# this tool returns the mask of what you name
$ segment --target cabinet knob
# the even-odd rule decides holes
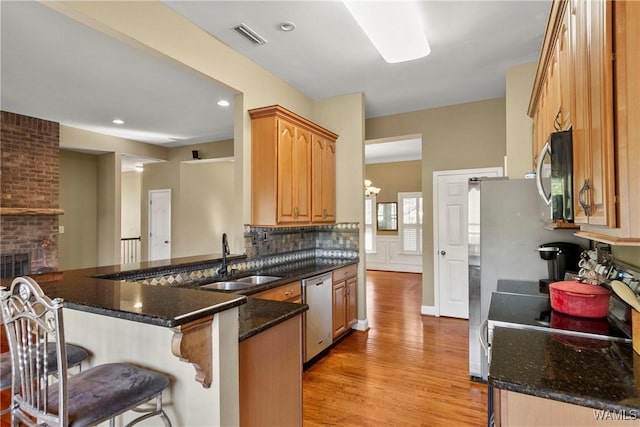
[[[298,207],[294,207],[294,213],[293,211],[294,217],[294,218],[298,218],[299,214],[299,210]]]
[[[289,296],[293,294],[293,290],[288,290],[284,292],[285,296]]]

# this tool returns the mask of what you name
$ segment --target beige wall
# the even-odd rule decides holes
[[[366,120],[366,139],[388,138],[400,135],[413,134],[422,134],[422,188],[424,200],[423,236],[424,242],[423,265],[423,306],[434,306],[433,270],[433,190],[433,172],[437,171],[502,166],[505,153],[506,140],[505,131],[505,98],[500,98],[477,102],[445,107],[371,119]]]
[[[364,222],[364,193],[363,189],[364,171],[364,142],[365,138],[364,125],[365,110],[363,94],[358,93],[314,101],[312,120],[332,131],[339,135],[336,145],[336,222],[357,222],[362,226]],[[360,329],[367,329],[366,312],[366,285],[365,270],[364,233],[360,232],[359,252],[360,261],[358,268],[358,323],[356,327]]]
[[[374,186],[381,188],[380,192],[376,198],[377,202],[397,202],[397,193],[402,192],[418,192],[422,190],[421,173],[422,160],[413,161],[367,164],[365,168],[365,178],[371,180]]]
[[[640,270],[640,247],[618,246],[612,246],[612,255],[616,260],[621,261],[630,265]]]
[[[121,237],[125,238],[141,236],[141,215],[140,217],[141,198],[142,172],[131,171],[133,172],[123,172],[121,178]]]
[[[64,214],[59,219],[59,225],[64,227],[64,233],[59,235],[58,243],[59,269],[64,270],[91,267],[97,265],[98,232],[97,217],[98,160],[97,156],[83,153],[61,150],[60,155],[60,207],[64,210]]]
[[[397,202],[399,192],[420,192],[422,189],[422,160],[415,161],[393,162],[385,163],[367,164],[365,167],[365,178],[371,180],[373,186],[381,188],[380,192],[376,197],[376,202]],[[382,231],[378,230],[376,234],[383,235],[398,235],[398,231]]]
[[[523,178],[525,173],[535,170],[532,164],[532,120],[527,113],[537,66],[535,62],[511,67],[506,70],[506,133],[507,175],[511,178]]]

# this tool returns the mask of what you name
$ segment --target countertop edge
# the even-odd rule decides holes
[[[269,300],[260,300],[259,304],[270,305],[273,307],[281,307],[286,310],[286,312],[274,317],[270,317],[268,321],[244,331],[241,324],[239,335],[239,342],[241,342],[252,337],[285,321],[302,314],[308,310],[309,306],[306,304],[289,303]],[[255,300],[250,302],[240,309],[247,309]]]
[[[186,324],[206,316],[215,314],[245,304],[247,300],[246,296],[238,295],[238,298],[224,302],[176,317],[172,319],[157,317],[148,314],[136,313],[128,311],[121,311],[72,302],[70,301],[64,301],[63,306],[68,309],[95,314],[103,316],[131,321],[163,327],[172,328]]]
[[[545,389],[538,387],[534,387],[512,382],[492,379],[489,375],[488,384],[491,386],[498,389],[524,394],[536,397],[549,399],[557,401],[595,409],[615,411],[639,411],[640,408],[632,406],[627,406],[613,403],[591,398],[575,396],[549,389]]]

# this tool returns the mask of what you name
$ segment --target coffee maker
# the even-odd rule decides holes
[[[541,288],[546,287],[551,283],[564,280],[566,272],[572,272],[577,273],[579,269],[578,263],[583,248],[577,244],[566,242],[553,242],[540,245],[538,249],[540,257],[548,262],[548,278],[540,280]]]

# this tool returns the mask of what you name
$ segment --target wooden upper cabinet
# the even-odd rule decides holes
[[[532,145],[533,167],[536,168],[538,155],[552,132],[569,129],[572,124],[571,114],[573,103],[572,79],[573,63],[571,52],[571,30],[566,1],[553,2],[549,24],[545,36],[541,58],[536,75],[534,86],[529,106],[529,114],[534,120],[532,131]]]
[[[312,222],[317,223],[330,223],[335,222],[335,188],[336,184],[335,175],[335,163],[336,159],[335,152],[336,146],[335,141],[315,135],[313,135],[312,140],[312,211]]]
[[[614,13],[613,33],[615,50],[615,58],[613,67],[614,79],[614,141],[615,187],[616,194],[615,207],[617,211],[616,226],[610,227],[583,225],[578,235],[594,240],[617,245],[640,246],[640,103],[637,96],[640,91],[640,50],[638,46],[640,39],[640,2],[632,1],[617,1],[613,3]],[[600,165],[600,172],[605,170],[606,165]],[[609,155],[606,150],[599,152]]]
[[[574,109],[574,87],[573,83],[574,65],[573,53],[574,37],[574,32],[572,26],[572,16],[569,10],[565,10],[561,20],[558,32],[558,38],[556,42],[558,59],[558,77],[560,96],[560,111],[559,122],[561,130],[566,130],[572,127],[572,112]]]
[[[640,103],[638,99],[640,75],[640,49],[638,49],[640,20],[640,2],[601,0],[554,0],[529,107],[529,114],[533,119],[533,147],[535,156],[537,147],[548,135],[549,105],[557,101],[549,91],[549,83],[556,72],[559,77],[559,93],[562,129],[572,128],[573,142],[573,166],[575,222],[581,225],[580,236],[612,244],[640,245]]]
[[[278,185],[278,200],[277,223],[290,223],[301,222],[306,223],[310,221],[310,193],[309,189],[311,180],[311,133],[307,130],[297,127],[293,124],[283,119],[277,119],[278,141],[277,145],[278,155],[277,163]]]
[[[308,224],[316,220],[316,211],[324,218],[317,222],[335,222],[335,143],[337,135],[280,106],[274,106],[253,109],[249,111],[252,121],[252,168],[251,172],[252,192],[252,224],[266,226],[292,224]],[[316,153],[315,141],[320,141],[323,150]]]
[[[603,0],[576,0],[573,10],[576,28],[575,74],[575,114],[573,138],[574,152],[574,171],[575,223],[616,227],[616,204],[615,200],[616,184],[614,151],[613,56],[613,33],[612,2]]]

